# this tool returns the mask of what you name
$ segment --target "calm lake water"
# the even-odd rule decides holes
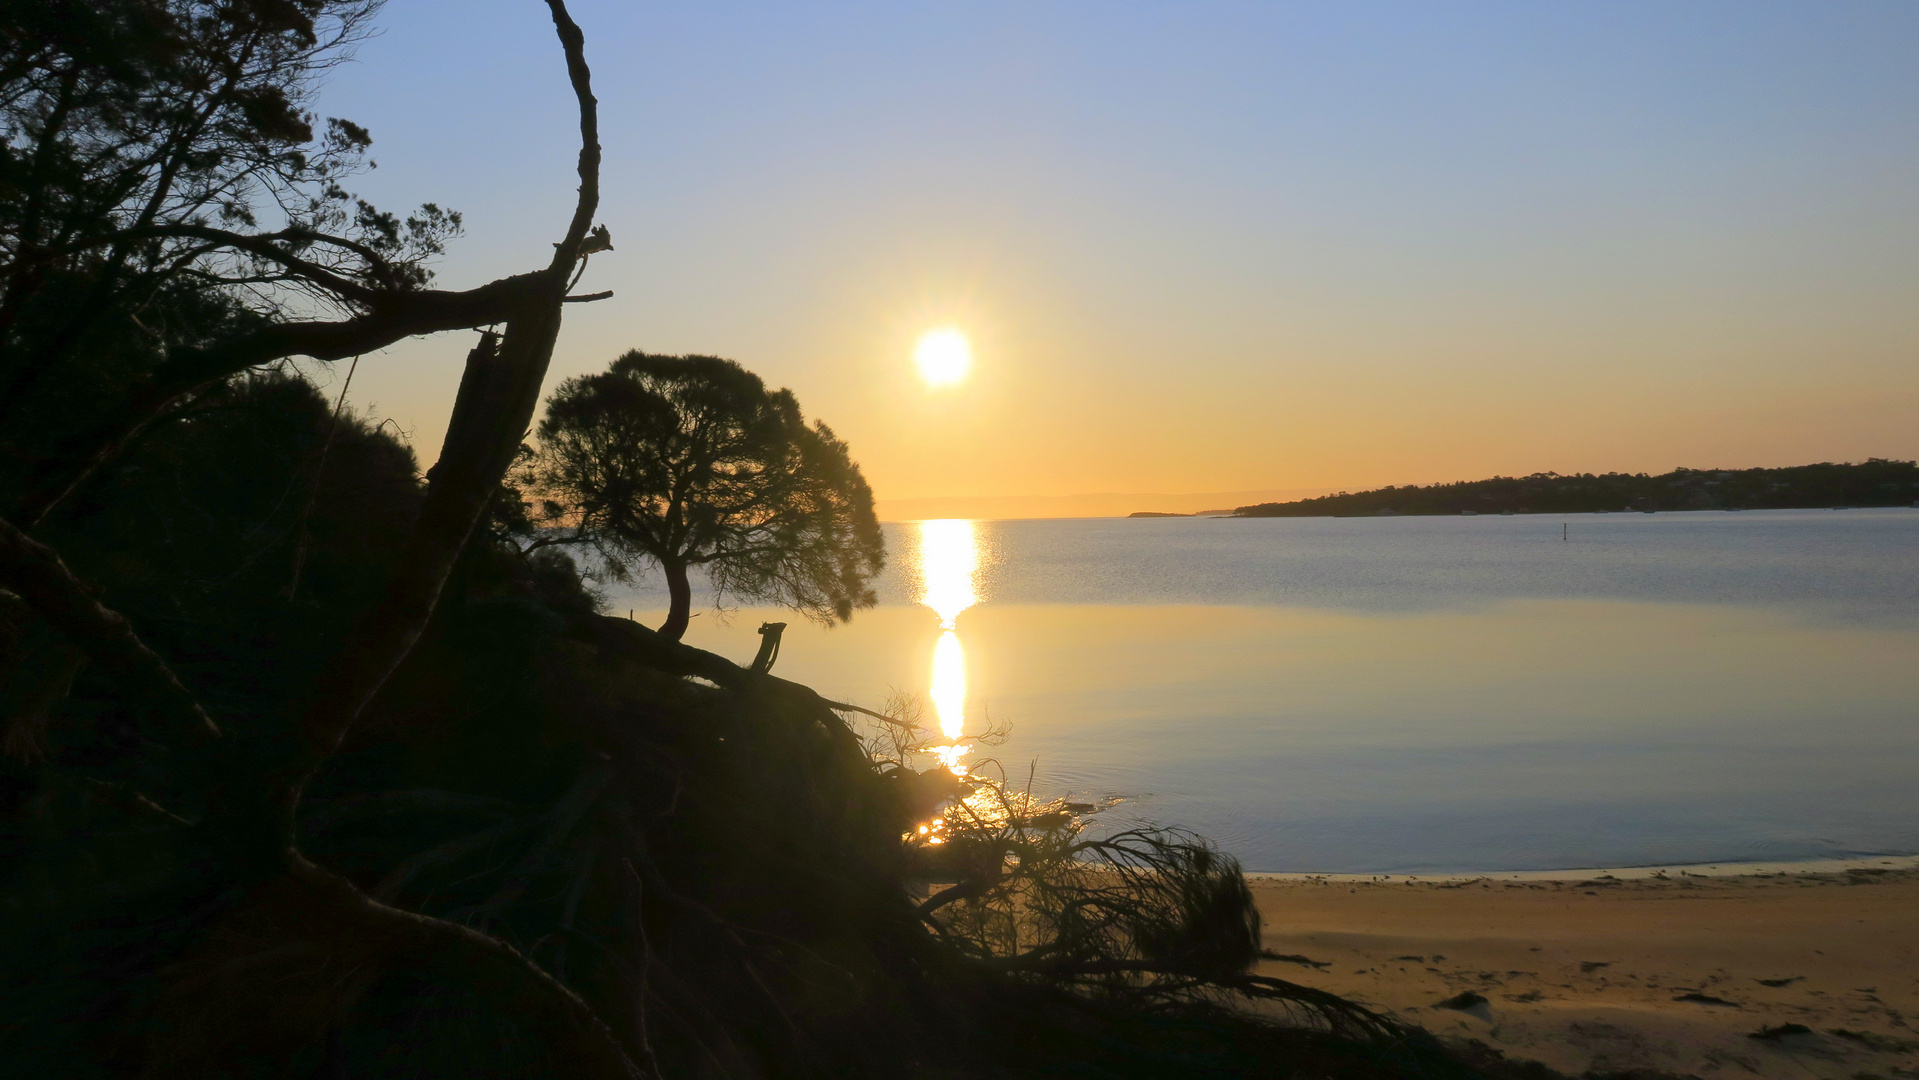
[[[1087,519],[891,524],[881,606],[827,631],[782,612],[748,609],[699,615],[687,641],[747,661],[762,619],[790,622],[776,672],[842,699],[877,707],[896,689],[925,695],[932,717],[974,732],[997,720],[1013,725],[1005,745],[974,750],[1038,793],[1125,797],[1110,817],[1185,826],[1214,839],[1252,870],[1398,873],[1794,859],[1919,852],[1919,509],[1334,519]],[[612,596],[608,609],[658,623],[664,594]]]

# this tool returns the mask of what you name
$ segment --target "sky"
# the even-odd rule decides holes
[[[1206,493],[1328,490],[1530,473],[1768,466],[1919,453],[1919,3],[1895,2],[1573,3],[1288,2],[647,3],[574,0],[602,109],[603,210],[616,250],[595,257],[581,289],[613,289],[614,300],[569,308],[550,381],[600,369],[624,350],[725,355],[783,386],[846,439],[884,504],[1112,492]],[[355,186],[389,210],[431,200],[464,212],[467,230],[440,266],[440,285],[461,288],[544,264],[572,209],[577,122],[545,6],[535,0],[389,0],[375,37],[331,77],[318,109],[371,127],[379,166]],[[349,400],[408,432],[426,460],[436,451],[471,335],[445,335],[364,358]],[[920,334],[947,325],[968,335],[975,363],[963,384],[928,389],[910,360]]]

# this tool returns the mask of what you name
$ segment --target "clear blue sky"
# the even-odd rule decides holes
[[[554,377],[599,368],[625,348],[727,355],[785,385],[848,438],[882,497],[1247,489],[1440,481],[1498,473],[1782,464],[1919,451],[1919,3],[952,3],[660,4],[576,2],[602,107],[606,221],[618,250],[596,259],[589,283],[619,298],[570,313]],[[335,74],[321,109],[371,126],[380,168],[358,186],[393,209],[429,198],[465,211],[469,230],[444,266],[444,283],[461,287],[541,263],[571,204],[574,122],[558,50],[538,0],[391,1],[356,64]],[[366,360],[352,396],[409,426],[430,458],[468,340],[445,338]],[[907,361],[917,335],[950,323],[974,339],[974,376],[960,389],[927,392]]]

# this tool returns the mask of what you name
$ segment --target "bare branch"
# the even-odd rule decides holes
[[[572,222],[550,268],[515,280],[524,284],[510,297],[505,332],[495,348],[489,338],[470,354],[440,457],[429,473],[428,491],[412,535],[398,561],[385,598],[363,618],[319,683],[316,696],[301,718],[305,753],[274,792],[272,832],[289,845],[294,834],[294,815],[306,781],[338,747],[372,697],[411,650],[433,614],[445,582],[510,465],[532,417],[558,335],[563,298],[598,201],[597,113],[584,56],[583,35],[567,13],[563,0],[548,0],[581,110],[580,191]]]
[[[768,692],[808,705],[820,706],[835,712],[854,712],[910,729],[916,725],[871,709],[827,699],[808,686],[744,668],[715,653],[690,646],[628,619],[600,615],[594,621],[597,642],[603,647],[632,654],[643,663],[670,674],[702,678],[721,687],[738,692]]]
[[[166,361],[90,430],[49,452],[26,486],[15,512],[18,519],[32,528],[100,466],[117,455],[139,430],[184,396],[241,371],[299,354],[328,362],[378,350],[406,338],[501,323],[533,297],[552,288],[544,271],[500,279],[464,293],[427,290],[383,294],[369,314],[338,322],[299,322],[270,325],[204,348],[175,348]]]
[[[71,249],[151,238],[185,238],[205,241],[206,245],[188,253],[198,258],[222,247],[230,248],[283,265],[300,280],[316,284],[344,298],[372,305],[387,296],[389,291],[378,290],[351,280],[278,246],[281,241],[300,240],[330,244],[349,250],[367,260],[373,273],[391,282],[390,269],[383,258],[366,246],[344,238],[299,230],[283,230],[277,233],[251,235],[190,223],[153,225],[120,231],[87,244],[70,245]]]
[[[593,543],[592,538],[580,535],[556,537],[551,536],[538,538],[518,549],[518,554],[523,558],[530,556],[535,551],[551,546]]]
[[[310,896],[346,918],[355,951],[370,951],[383,966],[456,981],[489,999],[502,1014],[510,1016],[537,1032],[566,1075],[597,1080],[635,1080],[643,1075],[605,1023],[577,993],[507,943],[466,926],[389,906],[367,896],[348,881],[296,855],[289,872]]]
[[[556,273],[569,273],[578,261],[599,202],[599,175],[601,152],[597,131],[597,101],[592,92],[590,70],[585,59],[583,34],[568,12],[564,0],[546,0],[566,56],[569,78],[579,105],[581,144],[578,163],[580,184],[575,213],[564,238],[557,246],[549,269]]]

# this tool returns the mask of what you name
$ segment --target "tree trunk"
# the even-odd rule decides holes
[[[680,640],[689,626],[691,595],[687,566],[684,562],[663,560],[661,564],[669,587],[670,607],[668,617],[659,629],[660,634],[674,641]]]

